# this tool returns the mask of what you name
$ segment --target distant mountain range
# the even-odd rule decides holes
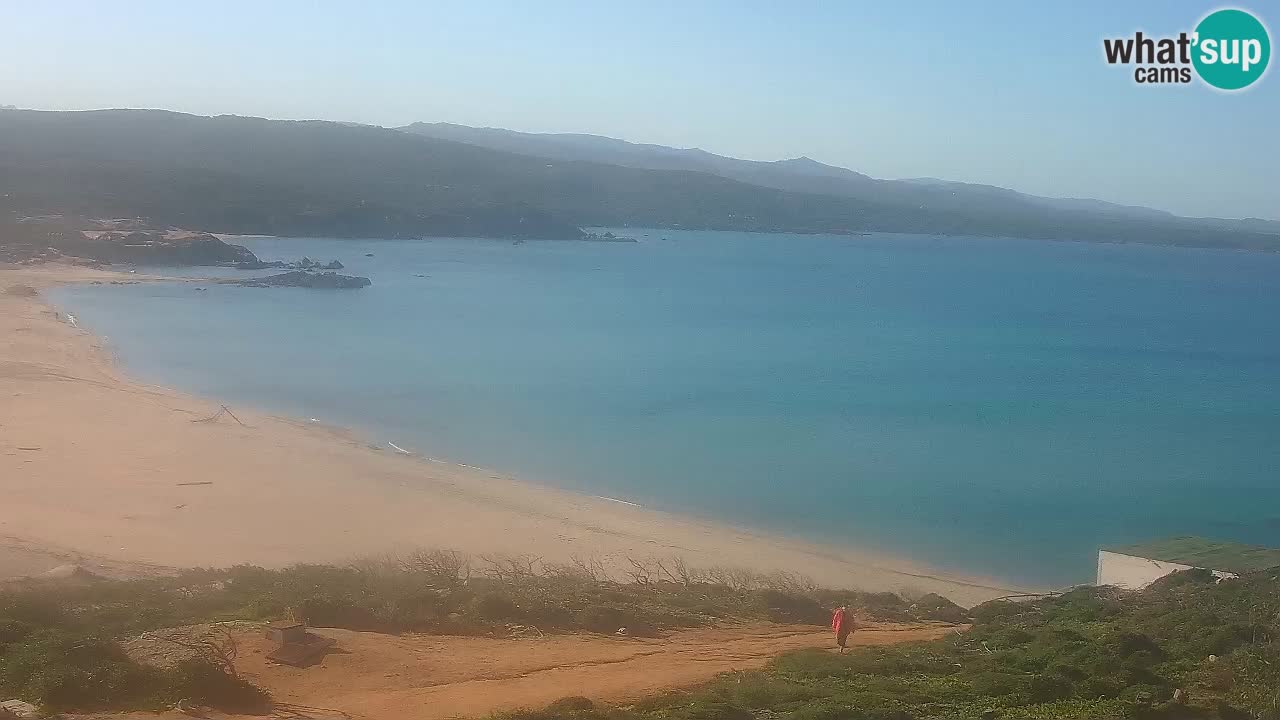
[[[843,196],[889,204],[945,211],[1008,213],[1014,208],[1053,209],[1114,218],[1166,221],[1184,219],[1165,211],[1092,199],[1054,198],[1031,195],[1000,187],[928,178],[880,180],[849,169],[828,165],[807,157],[768,162],[744,160],[717,155],[698,149],[684,149],[637,143],[588,134],[537,134],[494,128],[478,128],[447,123],[418,123],[400,128],[419,135],[556,160],[583,161],[638,168],[703,172],[760,186],[793,192]],[[1263,232],[1280,233],[1280,220],[1197,218],[1193,221],[1210,226]]]
[[[206,117],[159,111],[49,112],[0,109],[0,217],[63,213],[99,217],[146,217],[158,223],[214,232],[351,237],[415,237],[433,235],[580,239],[583,225],[819,233],[898,232],[1265,249],[1280,250],[1280,222],[1194,219],[1096,201],[1037,198],[1001,188],[931,180],[885,181],[804,158],[769,163],[583,135],[538,135],[440,124],[391,129],[325,121],[278,121],[232,116]]]

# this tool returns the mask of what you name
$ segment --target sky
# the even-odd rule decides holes
[[[1227,94],[1199,85],[1142,86],[1134,83],[1131,68],[1109,66],[1103,61],[1102,38],[1185,32],[1221,4],[1180,0],[1136,4],[1099,0],[1070,2],[757,2],[753,0],[464,2],[416,0],[221,2],[81,2],[0,0],[0,104],[36,109],[161,108],[194,113],[351,121],[387,126],[440,121],[536,132],[582,132],[763,160],[805,156],[883,178],[932,177],[997,185],[1048,196],[1091,197],[1170,210],[1183,215],[1280,218],[1280,72],[1274,68],[1248,91]],[[1250,9],[1278,35],[1280,6],[1257,1]]]

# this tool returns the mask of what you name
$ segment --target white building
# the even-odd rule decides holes
[[[1144,588],[1156,580],[1174,572],[1196,568],[1209,570],[1218,578],[1232,578],[1244,573],[1280,567],[1280,550],[1234,543],[1214,541],[1195,537],[1180,537],[1134,545],[1103,548],[1098,552],[1097,584],[1137,590]]]

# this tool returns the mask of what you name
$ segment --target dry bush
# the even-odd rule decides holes
[[[399,566],[407,572],[425,575],[434,585],[442,587],[455,587],[466,584],[470,580],[472,570],[470,556],[456,551],[435,549],[417,549],[403,554],[398,557]]]
[[[639,559],[627,556],[628,568],[623,571],[624,575],[636,584],[673,583],[688,587],[697,584],[711,582],[711,571],[694,568],[681,556],[660,557],[654,556]]]
[[[722,585],[736,591],[772,590],[792,594],[813,594],[818,588],[817,583],[811,578],[802,574],[788,571],[776,571],[761,573],[746,568],[723,566],[716,566],[703,570],[691,570],[686,567],[683,571],[685,577],[690,577],[692,582],[698,582]]]
[[[610,578],[603,562],[596,555],[587,556],[571,555],[569,563],[543,563],[542,573],[546,578],[580,581],[578,582],[601,583],[610,582]]]
[[[220,669],[230,677],[238,677],[235,663],[238,657],[238,645],[230,630],[225,626],[212,625],[202,634],[185,635],[181,633],[157,634],[155,638],[186,649],[192,653],[191,657],[205,662]]]
[[[502,582],[516,582],[540,576],[539,568],[542,564],[541,557],[525,554],[516,555],[501,553],[497,554],[483,554],[477,557],[481,564],[480,573],[486,577]]]
[[[450,550],[420,548],[407,551],[366,555],[355,558],[348,563],[349,567],[364,575],[379,578],[389,578],[408,575],[424,581],[430,586],[438,588],[455,588],[465,584],[470,580],[472,572],[471,558],[466,554]]]
[[[349,561],[348,566],[359,573],[375,577],[385,577],[399,574],[401,567],[398,556],[393,553],[384,553],[359,556]]]
[[[715,566],[704,570],[706,582],[722,585],[736,591],[749,591],[760,588],[759,576],[753,571],[738,567]]]
[[[818,589],[817,583],[811,578],[799,573],[784,571],[774,571],[769,573],[758,575],[756,580],[758,589],[766,589],[795,594],[812,594]]]
[[[686,560],[680,556],[673,556],[663,569],[673,581],[686,586],[707,582],[706,571],[689,566]]]
[[[653,558],[642,559],[638,560],[629,556],[626,559],[629,567],[624,568],[623,574],[637,585],[648,585],[659,581],[663,578],[660,564]]]

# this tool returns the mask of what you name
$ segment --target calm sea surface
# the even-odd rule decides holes
[[[1091,580],[1098,544],[1193,533],[1280,547],[1280,255],[1125,246],[879,235],[854,238],[628,230],[642,242],[631,244],[465,240],[383,241],[252,239],[241,241],[266,259],[336,259],[375,282],[369,290],[341,292],[178,285],[88,286],[59,289],[54,300],[108,340],[131,372],[146,380],[245,405],[359,427],[375,440],[576,490],[827,542],[855,544],[1020,582],[1061,584]]]

